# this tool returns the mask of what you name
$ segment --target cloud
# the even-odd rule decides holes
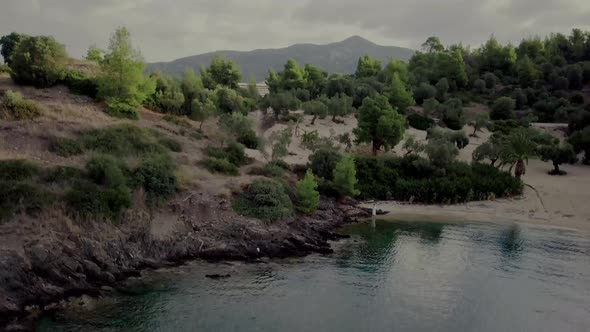
[[[0,35],[15,31],[34,35],[45,34],[53,35],[67,46],[69,53],[74,56],[82,56],[89,45],[94,44],[105,48],[110,33],[118,26],[125,26],[131,31],[135,44],[149,61],[167,60],[222,49],[248,50],[258,48],[283,47],[300,42],[324,43],[338,41],[352,35],[361,35],[378,43],[416,48],[429,36],[437,35],[447,44],[462,41],[477,47],[493,33],[502,41],[518,42],[521,38],[535,34],[544,35],[552,31],[567,32],[574,27],[590,30],[590,2],[586,0],[416,0],[227,0],[178,0],[172,1],[150,0],[4,0],[0,16]]]

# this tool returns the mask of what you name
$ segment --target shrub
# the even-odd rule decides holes
[[[434,125],[434,120],[432,120],[432,119],[417,113],[412,113],[406,117],[410,126],[416,129],[421,130],[426,130]]]
[[[413,96],[417,104],[421,105],[426,99],[435,98],[437,91],[437,89],[433,86],[429,84],[425,83],[421,83],[418,87],[414,89],[413,94]]]
[[[0,181],[0,222],[9,218],[16,213],[22,212],[32,214],[40,211],[45,207],[49,205],[54,199],[53,195],[36,185],[24,182],[12,181],[7,181],[3,180],[6,177],[1,175],[3,179]]]
[[[490,115],[491,120],[505,120],[513,118],[513,112],[515,108],[516,104],[513,98],[507,97],[500,97],[494,101]]]
[[[249,149],[257,149],[259,146],[259,140],[254,130],[251,129],[246,131],[239,136],[237,138],[237,142],[240,143]]]
[[[452,143],[446,140],[442,139],[431,139],[425,147],[425,152],[429,159],[432,165],[441,168],[446,168],[459,154],[459,149]]]
[[[293,205],[286,189],[281,183],[271,180],[262,179],[255,181],[243,192],[234,198],[232,206],[235,211],[240,214],[246,216],[272,222],[281,219],[287,218],[293,215]]]
[[[168,114],[164,116],[163,117],[162,119],[166,121],[181,127],[188,128],[192,128],[192,126],[186,119],[176,116]]]
[[[213,158],[209,158],[205,161],[205,165],[208,170],[213,173],[219,173],[228,175],[232,175],[234,176],[239,175],[239,170],[237,166],[226,159],[220,159],[212,157]]]
[[[60,137],[51,137],[50,140],[49,151],[50,151],[60,156],[65,157],[69,157],[81,154],[85,151],[82,143],[78,140],[68,138]]]
[[[356,188],[357,183],[355,163],[353,157],[345,157],[339,161],[333,171],[334,187],[339,191],[340,195],[353,197],[358,195],[361,193]]]
[[[110,99],[106,101],[106,107],[105,112],[111,116],[118,118],[123,118],[136,120],[139,119],[139,114],[137,111],[138,105],[129,102],[116,99]]]
[[[473,86],[473,91],[476,93],[480,94],[484,94],[486,90],[486,83],[485,81],[481,79],[478,79],[474,81]]]
[[[96,80],[88,77],[83,73],[77,70],[66,69],[63,73],[63,77],[61,83],[68,87],[70,91],[76,94],[83,95],[93,98],[97,97],[98,87]]]
[[[19,181],[31,179],[39,174],[41,170],[39,166],[32,162],[27,160],[0,160],[0,181]]]
[[[297,210],[305,214],[312,214],[316,211],[319,206],[320,198],[319,192],[317,190],[318,185],[311,170],[308,170],[305,176],[302,180],[298,181],[296,185],[295,191],[297,202]]]
[[[238,143],[230,143],[227,147],[223,149],[212,147],[207,147],[207,152],[208,156],[218,159],[224,159],[236,166],[241,166],[247,163],[247,156],[245,155],[244,146]]]
[[[16,83],[26,85],[33,85],[37,87],[49,87],[57,83],[61,78],[63,74],[63,69],[67,56],[64,45],[58,43],[53,37],[42,36],[36,37],[26,37],[19,43],[12,55],[10,67],[12,72],[11,76]]]
[[[84,177],[84,172],[78,168],[63,166],[57,166],[47,170],[43,176],[43,180],[48,183],[66,183],[75,181]]]
[[[570,97],[570,101],[574,104],[576,104],[580,105],[584,104],[585,100],[584,99],[584,95],[581,93],[580,92],[576,92]]]
[[[0,74],[4,74],[5,73],[10,74],[11,72],[11,70],[9,66],[5,64],[0,64]]]
[[[1,99],[0,110],[0,117],[9,119],[18,120],[25,120],[34,118],[39,116],[42,113],[36,103],[30,100],[26,100],[19,92],[14,92],[9,90],[4,93],[4,95]]]
[[[166,149],[159,143],[153,132],[148,130],[131,125],[124,124],[92,130],[82,135],[81,140],[85,148],[93,150],[100,153],[104,153],[118,156],[141,155],[158,154],[165,153]]]
[[[263,167],[261,171],[261,175],[272,178],[275,177],[281,177],[286,174],[286,170],[276,165],[271,162],[267,164]]]
[[[164,138],[160,138],[158,142],[169,150],[175,152],[182,152],[182,146],[180,142],[172,138],[166,137],[162,137]]]
[[[71,189],[66,193],[65,200],[70,209],[83,216],[94,216],[117,219],[123,210],[131,206],[131,193],[128,188],[124,186],[106,187],[87,181],[80,180],[75,181]]]
[[[314,174],[319,177],[328,180],[333,180],[333,172],[335,168],[338,163],[342,159],[342,155],[337,151],[333,149],[320,149],[310,156],[310,167]]]
[[[87,177],[95,183],[101,185],[112,187],[119,186],[123,186],[127,185],[127,179],[124,173],[126,166],[120,161],[111,156],[105,155],[92,158],[86,165],[86,169]]]
[[[178,182],[174,172],[176,168],[172,161],[165,156],[160,155],[149,158],[142,163],[134,172],[132,181],[134,185],[143,187],[146,194],[146,201],[151,205],[161,202],[175,194],[178,186]]]

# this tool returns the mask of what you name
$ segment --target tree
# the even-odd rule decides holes
[[[301,212],[305,214],[312,214],[316,211],[319,206],[320,198],[319,192],[317,190],[318,186],[313,173],[310,169],[308,169],[304,178],[297,182],[295,190],[297,201],[297,209]]]
[[[355,74],[356,78],[374,77],[378,75],[381,71],[381,61],[374,59],[367,55],[363,55],[365,56],[360,57],[357,64],[357,68]]]
[[[146,79],[143,75],[145,65],[139,51],[135,50],[132,46],[130,32],[125,28],[118,28],[111,36],[108,48],[108,54],[105,54],[104,59],[100,64],[101,72],[97,78],[98,88],[98,97],[103,100],[107,100],[114,99],[132,105],[139,105],[150,95],[155,91],[155,81],[150,78]]]
[[[25,37],[18,42],[10,57],[11,76],[16,83],[25,85],[29,84],[38,87],[48,87],[54,85],[61,77],[67,57],[64,45],[57,42],[53,37],[42,36],[36,37]]]
[[[302,109],[304,110],[304,114],[313,116],[311,123],[311,125],[314,125],[317,117],[319,117],[322,119],[326,117],[328,113],[328,106],[326,106],[323,102],[316,100],[311,100],[313,101],[306,102],[302,104]]]
[[[276,72],[272,69],[269,69],[267,77],[265,81],[265,82],[269,89],[269,93],[273,94],[279,92],[280,86],[280,81],[279,77]]]
[[[573,164],[577,162],[577,157],[572,146],[566,143],[567,144],[558,144],[544,145],[540,147],[538,152],[542,160],[546,162],[551,161],[554,167],[554,170],[550,171],[549,174],[554,175],[564,175],[567,173],[565,171],[561,171],[559,167],[562,164],[566,163]]]
[[[215,103],[211,98],[205,98],[207,99],[203,102],[198,99],[194,99],[192,102],[190,118],[196,121],[200,121],[199,130],[201,130],[204,122],[210,117],[217,113],[217,109]]]
[[[574,132],[570,137],[568,141],[572,145],[575,152],[576,153],[584,152],[584,160],[583,160],[585,164],[590,164],[590,125],[582,130]]]
[[[271,135],[270,140],[272,142],[272,152],[271,156],[272,160],[277,160],[281,159],[285,157],[289,154],[288,148],[291,142],[293,130],[292,126],[288,126],[288,127],[280,131],[275,132]]]
[[[326,96],[331,97],[342,95],[354,96],[354,85],[352,80],[350,77],[340,74],[333,74],[328,77],[328,81],[326,87]]]
[[[305,81],[303,73],[301,69],[295,60],[290,57],[284,67],[283,71],[279,74],[280,80],[280,86],[282,90],[288,91],[298,89],[303,89],[305,86]]]
[[[425,146],[424,151],[433,165],[439,168],[443,169],[447,167],[459,154],[459,149],[452,143],[446,140],[442,139],[432,139],[434,140],[429,140],[428,144]]]
[[[533,139],[533,137],[539,134],[533,129],[520,127],[510,132],[502,141],[502,145],[500,154],[501,166],[506,165],[511,165],[511,170],[514,165],[515,167],[515,176],[520,179],[526,172],[526,167],[525,162],[528,163],[528,159],[536,154],[537,145]]]
[[[229,114],[224,114],[219,117],[220,126],[224,134],[223,137],[230,137],[238,141],[241,141],[241,138],[252,136],[256,136],[254,129],[254,124],[253,120],[241,113],[233,113]]]
[[[473,161],[477,162],[481,162],[486,159],[490,161],[490,166],[495,166],[495,163],[499,160],[501,152],[502,147],[500,143],[497,139],[493,139],[480,145],[473,151],[472,157]]]
[[[393,78],[394,74],[398,74],[400,79],[405,83],[403,84],[408,84],[410,75],[409,76],[408,64],[402,61],[392,58],[388,64],[385,67],[382,72],[382,76],[381,81],[387,83],[391,83]]]
[[[353,132],[355,135],[357,144],[365,142],[372,144],[372,151],[375,156],[382,147],[392,147],[398,144],[402,138],[406,127],[406,119],[392,108],[386,98],[382,96],[374,98],[366,98],[363,102],[363,104],[359,110],[358,123],[357,127]]]
[[[210,66],[205,69],[201,69],[201,75],[204,87],[208,89],[213,90],[219,85],[233,89],[237,89],[242,76],[235,63],[232,61],[216,55],[212,58]]]
[[[522,87],[533,87],[540,76],[540,73],[535,65],[527,55],[517,61],[516,65],[516,69],[520,83]]]
[[[328,114],[332,116],[332,120],[336,123],[338,116],[345,116],[349,114],[353,113],[354,110],[352,105],[353,101],[352,97],[344,95],[339,96],[335,96],[329,99],[328,104]]]
[[[317,176],[326,180],[332,181],[334,174],[334,170],[336,166],[340,161],[342,159],[342,155],[335,149],[326,147],[321,147],[312,154],[309,158],[310,161],[309,166],[310,168]]]
[[[491,36],[489,40],[479,49],[479,60],[481,65],[481,69],[485,71],[493,72],[497,70],[503,73],[508,73],[512,70],[517,58],[515,48],[511,45],[501,46],[495,37]]]
[[[436,97],[439,101],[444,102],[447,98],[447,94],[449,90],[449,83],[447,78],[443,77],[436,84]]]
[[[486,72],[482,77],[482,78],[485,82],[486,88],[489,89],[494,89],[497,84],[498,80],[498,79],[493,73],[489,72]]]
[[[360,191],[356,189],[356,185],[358,181],[356,177],[356,169],[354,160],[351,156],[346,156],[339,161],[336,165],[333,172],[334,184],[335,187],[340,194],[340,195],[353,197],[359,195]]]
[[[413,153],[419,153],[424,151],[425,146],[422,142],[417,141],[414,135],[408,135],[402,147],[403,150],[406,151],[405,156],[407,156]]]
[[[180,85],[181,87],[182,94],[184,97],[184,113],[189,115],[193,113],[193,109],[192,108],[194,99],[198,96],[199,92],[204,89],[202,81],[195,75],[194,70],[190,69],[186,69],[183,74],[182,80]]]
[[[244,103],[244,98],[239,95],[236,91],[227,87],[218,87],[216,90],[216,106],[220,113],[245,113],[246,111]]]
[[[394,73],[391,83],[389,87],[385,89],[385,92],[388,97],[390,105],[399,112],[405,112],[408,107],[415,105],[415,102],[413,98],[411,93],[406,89],[405,85],[397,73]]]
[[[484,94],[486,89],[486,83],[485,81],[481,79],[478,79],[474,81],[473,86],[473,91],[478,94]]]
[[[4,58],[4,63],[10,66],[12,62],[12,56],[14,52],[17,48],[19,43],[30,36],[19,34],[13,31],[11,34],[0,37],[0,55]]]
[[[582,67],[578,64],[574,64],[568,66],[566,71],[569,84],[569,89],[576,90],[581,89],[583,85],[582,82],[583,78],[583,74]]]
[[[466,122],[463,106],[461,100],[457,98],[452,98],[443,103],[438,108],[442,115],[442,120],[446,126],[450,129],[455,130],[461,130]]]
[[[512,119],[514,116],[513,112],[516,105],[515,100],[509,97],[500,97],[494,101],[490,115],[491,120],[505,120]]]
[[[309,64],[305,64],[303,72],[303,75],[305,83],[305,87],[309,92],[312,99],[318,98],[324,90],[326,85],[328,75],[326,71],[322,69]]]
[[[444,47],[441,42],[439,38],[434,36],[430,36],[421,46],[422,50],[427,53],[440,52],[444,51]]]
[[[487,128],[489,124],[489,114],[485,113],[477,113],[470,122],[470,124],[474,129],[473,133],[469,136],[476,137],[477,137],[477,133],[479,130],[480,132],[482,128]]]
[[[91,61],[98,63],[103,59],[102,53],[104,53],[95,45],[91,45],[88,49],[85,58],[86,60]]]
[[[273,110],[276,120],[281,116],[289,113],[289,111],[293,111],[298,109],[300,105],[300,101],[294,96],[292,92],[278,92],[280,93],[268,94],[261,99],[260,104],[261,109],[266,112],[269,107]]]
[[[413,96],[417,104],[421,105],[427,99],[434,98],[436,95],[436,88],[433,86],[427,83],[421,83],[418,87],[414,89],[413,94]]]

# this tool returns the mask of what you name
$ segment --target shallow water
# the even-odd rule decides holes
[[[336,252],[329,256],[316,256],[258,264],[211,264],[199,262],[179,269],[159,272],[140,282],[135,282],[129,293],[98,301],[90,308],[71,308],[46,317],[39,322],[38,331],[558,331],[590,331],[590,235],[580,232],[513,225],[379,222],[348,227],[343,231],[352,237],[334,245]],[[232,274],[229,279],[211,280],[204,276],[209,273]]]

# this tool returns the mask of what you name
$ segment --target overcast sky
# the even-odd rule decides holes
[[[312,0],[0,0],[0,36],[14,31],[35,35],[45,34],[52,35],[67,46],[70,55],[80,57],[92,43],[105,47],[110,33],[118,26],[125,26],[131,31],[134,42],[148,61],[172,60],[176,58],[222,49],[241,50],[283,47],[300,42],[321,43],[338,41],[353,35],[359,35],[380,44],[418,49],[420,44],[429,36],[438,35],[445,45],[461,41],[477,47],[492,34],[502,41],[519,41],[524,37],[532,35],[545,35],[550,32],[568,32],[574,27],[590,31],[590,0]]]

